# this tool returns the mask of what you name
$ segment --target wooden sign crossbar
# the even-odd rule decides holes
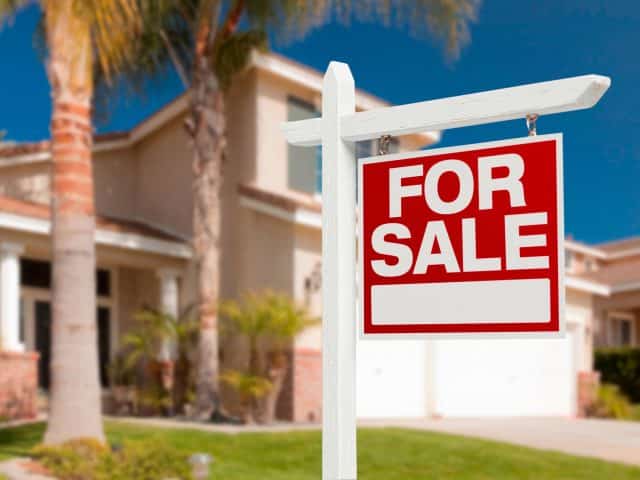
[[[596,104],[610,86],[610,78],[598,75],[587,75],[405,105],[377,109],[356,113],[354,80],[347,64],[332,61],[323,80],[322,118],[284,123],[283,130],[288,143],[300,146],[322,145],[322,211],[323,341],[323,480],[353,480],[357,479],[355,377],[356,345],[356,243],[353,238],[356,227],[356,159],[354,142],[389,135],[397,136],[433,130],[442,130],[523,118],[530,114],[544,115],[590,108]]]

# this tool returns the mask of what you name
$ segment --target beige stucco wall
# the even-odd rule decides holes
[[[280,192],[286,192],[288,179],[287,158],[287,145],[282,133],[281,124],[287,120],[287,95],[293,95],[314,104],[314,98],[310,91],[292,85],[287,89],[283,81],[269,73],[257,72],[257,99],[256,116],[257,120],[256,141],[256,183],[264,188]]]
[[[183,236],[190,236],[192,229],[192,178],[191,157],[187,134],[184,129],[184,116],[178,116],[148,136],[135,147],[136,172],[135,177],[135,218],[147,222]]]
[[[316,292],[309,292],[305,286],[307,278],[317,269],[321,268],[322,244],[321,233],[319,229],[302,226],[296,226],[295,231],[294,261],[295,269],[293,283],[293,295],[296,301],[308,307],[311,314],[320,318],[322,311],[322,299],[321,290]],[[318,325],[307,330],[298,336],[295,343],[296,349],[320,350],[322,342],[321,326]]]
[[[99,214],[119,218],[133,218],[134,211],[136,166],[134,154],[131,148],[123,148],[123,149],[95,152],[93,166],[94,172],[96,209]]]
[[[39,163],[19,165],[9,167],[5,167],[0,170],[0,195],[5,195],[27,201],[42,203],[49,203],[50,199],[50,164],[46,162],[39,162]]]
[[[134,316],[136,312],[145,307],[158,308],[159,296],[159,283],[158,279],[153,271],[124,267],[118,268],[118,301],[119,333],[121,336],[131,331],[135,324]]]
[[[248,223],[251,221],[250,213],[239,204],[238,185],[242,183],[251,183],[255,180],[256,136],[256,77],[249,72],[241,76],[227,95],[227,140],[228,144],[227,157],[224,167],[224,179],[222,187],[221,248],[220,266],[221,270],[221,287],[220,294],[222,298],[236,297],[251,286],[249,275],[243,275],[250,240],[256,233]]]

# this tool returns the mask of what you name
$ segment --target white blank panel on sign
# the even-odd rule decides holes
[[[385,285],[372,286],[373,325],[415,324],[439,324],[462,323],[468,324],[513,322],[515,317],[521,323],[550,322],[550,288],[548,279],[523,279],[511,280]]]

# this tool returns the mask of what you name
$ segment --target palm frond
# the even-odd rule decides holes
[[[395,25],[399,27],[407,27],[415,34],[430,33],[444,44],[448,53],[455,57],[469,40],[469,24],[475,21],[481,0],[406,0],[402,1],[388,0],[246,0],[247,17],[252,28],[259,28],[277,32],[284,39],[298,38],[314,28],[334,19],[346,24],[354,20],[365,22],[380,22],[387,25]]]
[[[28,0],[0,0],[0,26],[4,24],[7,21],[13,18],[19,11],[21,9],[27,6],[31,3],[36,3]]]
[[[245,399],[258,399],[269,393],[273,386],[271,382],[266,378],[234,370],[229,370],[224,372],[220,375],[220,379],[225,383],[237,391],[239,395]]]
[[[221,40],[213,60],[213,66],[221,85],[224,89],[228,88],[234,75],[238,73],[244,69],[250,61],[251,55],[254,50],[265,51],[268,45],[268,40],[266,32],[262,30],[250,30],[233,34],[226,38]]]

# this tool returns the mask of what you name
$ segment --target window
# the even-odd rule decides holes
[[[569,271],[570,273],[573,269],[574,263],[574,257],[573,252],[566,250],[565,251],[565,270]]]
[[[301,147],[288,145],[288,187],[292,189],[312,194],[317,193],[321,193],[321,151],[320,147],[315,148]],[[288,121],[298,121],[318,117],[319,113],[312,104],[294,97],[288,97]]]
[[[108,368],[110,360],[111,350],[111,333],[110,329],[111,319],[111,312],[109,308],[103,307],[98,307],[97,311],[98,333],[98,345],[99,367],[99,376],[102,387],[109,387],[109,375]]]
[[[96,288],[98,296],[107,297],[111,296],[111,279],[110,270],[98,269],[96,273]]]
[[[22,286],[36,288],[51,289],[51,266],[50,262],[22,258],[20,261],[21,272],[20,273]]]
[[[25,258],[21,258],[20,262],[21,274],[21,285],[25,287],[44,289],[50,289],[52,282],[52,271],[50,262]],[[96,292],[99,297],[111,297],[111,276],[109,270],[99,269],[96,272]]]
[[[635,320],[633,316],[624,316],[617,314],[615,314],[609,317],[609,337],[611,346],[619,347],[624,346],[633,346],[635,343],[634,339],[635,333],[634,322]]]

